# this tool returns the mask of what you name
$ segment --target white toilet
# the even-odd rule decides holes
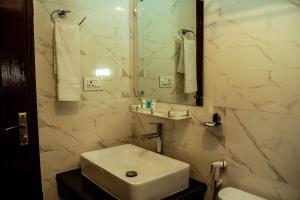
[[[218,196],[219,200],[267,200],[263,198],[262,198],[244,191],[236,189],[237,188],[228,187],[226,188],[224,188],[219,191]]]

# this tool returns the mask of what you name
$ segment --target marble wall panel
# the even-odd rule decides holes
[[[85,1],[69,0],[60,1],[56,0],[34,0],[35,48],[38,110],[41,168],[44,199],[54,200],[58,198],[56,187],[55,174],[79,167],[80,153],[130,142],[132,133],[133,119],[127,108],[132,104],[132,53],[131,49],[132,35],[130,28],[130,1],[111,0],[89,0]],[[61,23],[72,24],[78,23],[85,15],[87,20],[80,26],[81,46],[81,66],[82,76],[95,76],[96,69],[107,68],[111,70],[111,76],[102,79],[104,91],[81,92],[81,102],[58,102],[56,94],[56,77],[53,73],[53,26],[49,16],[53,9],[64,8],[72,11],[63,19],[55,19]]]
[[[300,198],[299,175],[300,162],[299,145],[299,100],[300,84],[299,80],[300,51],[299,46],[300,26],[296,25],[300,18],[299,2],[293,0],[259,1],[209,0],[204,2],[205,18],[204,57],[204,107],[200,108],[186,106],[160,103],[160,109],[182,110],[189,109],[193,116],[192,120],[172,123],[168,120],[161,121],[166,125],[164,142],[165,154],[190,163],[192,177],[207,183],[209,187],[206,199],[211,199],[213,194],[212,175],[209,169],[211,162],[224,159],[228,162],[228,166],[223,175],[224,183],[223,187],[233,186],[271,200],[295,200]],[[138,144],[155,151],[155,144],[148,141],[139,141],[139,135],[144,132],[152,131],[146,123],[157,120],[140,115],[135,115],[135,139]],[[205,121],[210,121],[213,112],[219,112],[222,116],[222,126],[217,128],[206,128],[200,125]]]
[[[297,0],[253,1],[223,0],[205,0],[204,85],[204,107],[197,107],[160,103],[158,107],[165,110],[191,110],[192,120],[176,122],[138,115],[129,112],[127,106],[139,100],[131,99],[132,87],[132,39],[136,37],[130,22],[135,19],[129,11],[131,7],[129,1],[117,0],[94,0],[82,1],[78,0],[50,1],[35,0],[35,33],[37,88],[41,160],[44,198],[53,200],[57,199],[55,173],[79,167],[79,156],[81,152],[132,142],[155,151],[155,140],[142,141],[139,136],[147,132],[152,132],[156,129],[149,122],[164,122],[164,154],[188,162],[191,166],[191,176],[206,183],[209,187],[206,199],[211,199],[214,190],[210,168],[210,162],[227,159],[228,167],[224,172],[224,187],[233,186],[269,199],[280,200],[296,200],[300,198],[299,172],[300,164],[299,135],[299,79],[300,30],[296,23],[300,20],[299,4]],[[52,73],[52,26],[49,20],[49,11],[62,6],[74,10],[65,22],[74,23],[84,16],[89,16],[81,29],[82,47],[81,57],[83,75],[93,76],[97,67],[108,66],[112,71],[112,76],[104,79],[104,92],[82,92],[82,102],[75,104],[62,104],[56,102],[56,89],[55,78]],[[164,19],[179,11],[182,1],[165,0],[161,6],[170,8],[170,12],[162,13],[154,3],[148,16],[143,16],[145,21],[149,19]],[[216,128],[208,128],[201,125],[204,121],[210,121],[213,112],[220,112],[223,126]],[[154,44],[147,55],[149,59],[162,53],[169,60],[171,55],[166,49]],[[140,66],[138,75],[148,76],[144,66]],[[173,38],[171,30],[167,35]],[[151,0],[143,3],[152,4]],[[161,52],[155,48],[161,48]]]

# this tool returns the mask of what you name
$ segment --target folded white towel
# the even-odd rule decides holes
[[[141,109],[143,107],[140,105],[131,105],[131,110],[133,111],[137,111]]]
[[[170,111],[168,115],[170,116],[168,117],[178,118],[183,117],[187,117],[188,115],[188,111]]]
[[[54,71],[57,75],[57,79],[58,99],[60,101],[80,101],[80,90],[81,92],[80,85],[81,81],[80,80],[81,73],[80,66],[80,40],[79,25],[68,25],[57,23],[55,23],[54,48]]]
[[[196,63],[196,42],[195,40],[187,39],[184,38],[181,46],[180,57],[178,66],[177,71],[179,73],[183,73],[184,75],[184,93],[193,93],[197,91],[197,79],[196,72],[197,74]]]

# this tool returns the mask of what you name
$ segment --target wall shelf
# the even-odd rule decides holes
[[[190,114],[189,110],[181,111],[162,111],[149,109],[143,108],[139,105],[133,105],[131,108],[131,112],[136,113],[142,114],[154,117],[165,118],[163,119],[177,120],[175,121],[182,120],[191,119],[192,117]]]

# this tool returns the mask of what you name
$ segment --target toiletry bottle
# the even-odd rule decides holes
[[[146,104],[146,109],[151,109],[151,100],[149,99],[147,99]]]
[[[151,108],[154,110],[152,111],[156,110],[156,100],[152,100],[151,103]]]
[[[146,108],[146,99],[144,98],[141,99],[141,104],[142,108]]]
[[[160,102],[159,98],[160,100],[159,96],[156,100],[156,104],[155,102],[156,106],[155,104],[156,109],[159,109]]]

